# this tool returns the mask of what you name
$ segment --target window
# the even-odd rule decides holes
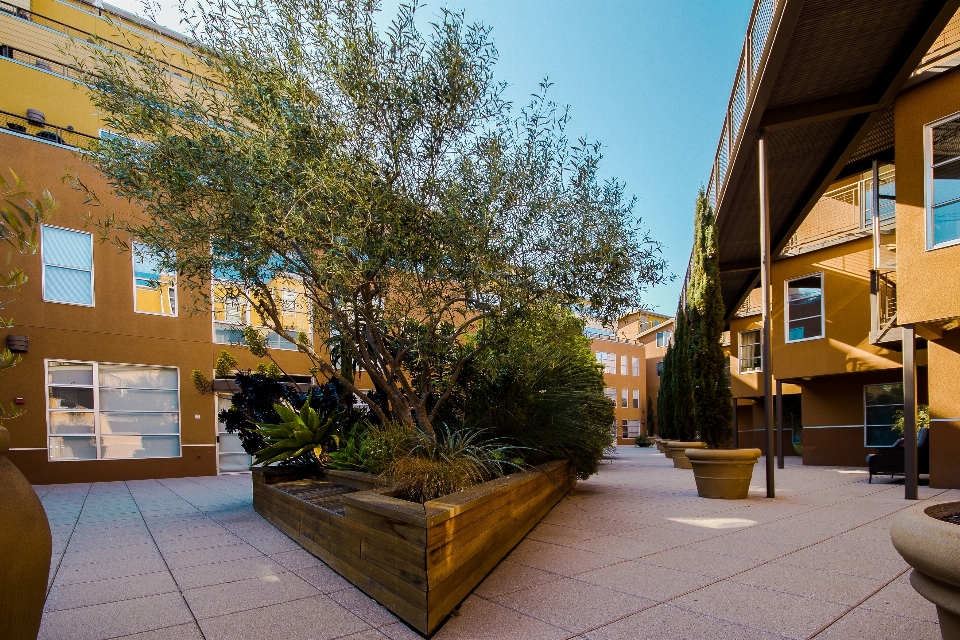
[[[263,321],[234,287],[227,283],[222,282],[214,285],[214,342],[220,344],[234,344],[242,342],[243,329],[248,325],[261,328],[266,337],[266,344],[269,349],[297,350],[295,344],[279,334],[263,327]],[[298,282],[290,280],[279,283],[272,291],[273,299],[277,302],[284,327],[294,335],[302,332],[310,336],[312,331],[309,306]]]
[[[177,316],[177,303],[176,274],[162,271],[157,258],[149,252],[146,246],[139,243],[133,243],[134,292],[134,306],[136,312],[142,313],[171,316]]]
[[[628,375],[628,356],[624,355],[620,357],[620,374],[624,376]]]
[[[656,364],[656,373],[657,377],[661,377],[662,372],[663,368],[663,361],[658,361]]]
[[[640,409],[640,401],[639,390],[633,390],[632,395],[633,404],[632,402],[632,408],[636,409]]]
[[[960,145],[960,117],[955,115],[947,119],[926,126],[924,130],[925,163],[926,167],[925,193],[927,240],[927,248],[950,245],[960,242]]]
[[[625,388],[621,390],[621,408],[628,408],[629,396],[628,398],[629,393],[628,389]]]
[[[903,411],[903,390],[902,383],[889,383],[883,384],[865,385],[864,390],[865,420],[865,447],[890,447],[900,438],[899,434],[892,429],[898,411]]]
[[[92,234],[63,228],[41,225],[41,236],[43,271],[42,277],[43,301],[88,306],[94,306],[93,289],[93,254]]]
[[[669,344],[672,331],[667,330],[665,331],[657,332],[656,337],[656,347],[667,347]]]
[[[632,375],[636,377],[640,375],[640,357],[632,357]]]
[[[787,342],[795,342],[823,337],[823,292],[822,281],[823,277],[822,273],[786,281],[787,312],[785,317],[787,337]]]
[[[612,402],[616,405],[616,388],[609,387],[604,389],[604,395]]]
[[[741,373],[753,372],[762,370],[761,353],[761,333],[759,329],[744,331],[739,334],[739,369]]]
[[[634,438],[640,435],[640,420],[622,420],[622,438]]]
[[[172,457],[180,457],[179,371],[173,367],[128,365],[88,362],[48,361],[46,365],[48,408],[48,453],[51,461]]]
[[[616,374],[616,355],[612,353],[598,352],[596,355],[598,363],[604,366],[604,374]]]

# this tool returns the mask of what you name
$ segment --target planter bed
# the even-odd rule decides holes
[[[253,468],[253,508],[281,531],[422,634],[430,636],[475,587],[577,482],[568,462],[558,461],[490,481],[423,504],[396,499],[372,475],[347,471],[282,468]]]

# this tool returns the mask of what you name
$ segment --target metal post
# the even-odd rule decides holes
[[[879,233],[880,229],[879,210],[879,162],[874,158],[872,166],[872,178],[874,186],[871,200],[871,204],[874,213],[872,218],[873,258],[873,267],[870,273],[870,305],[871,331],[880,331],[880,322],[878,290],[878,284],[880,263],[879,258]]]
[[[764,408],[766,439],[766,472],[767,498],[775,498],[775,488],[773,410],[773,403],[771,348],[770,287],[770,261],[769,195],[765,132],[761,131],[758,142],[759,186],[760,208],[762,315],[761,361],[764,384],[765,403]]]
[[[784,469],[784,461],[783,438],[785,431],[783,419],[783,399],[782,380],[776,379],[776,442],[777,464],[779,469]]]
[[[735,396],[732,401],[733,409],[733,448],[738,450],[739,446],[739,438],[738,415],[738,404],[737,399]]]
[[[913,324],[904,324],[902,328],[904,413],[904,445],[905,467],[905,500],[918,500],[917,401],[916,360],[916,341],[915,328]]]

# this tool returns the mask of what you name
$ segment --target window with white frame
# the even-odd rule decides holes
[[[663,361],[661,360],[656,363],[656,373],[657,377],[661,377],[662,372],[663,368]]]
[[[615,404],[616,404],[616,388],[610,387],[604,388],[604,393],[605,397]]]
[[[902,412],[904,404],[902,383],[887,383],[883,384],[864,385],[865,426],[864,443],[866,447],[888,447],[894,445],[901,435],[892,429],[896,420],[898,411]]]
[[[636,377],[640,375],[640,357],[632,357],[632,375]]]
[[[670,338],[672,332],[668,330],[664,331],[656,332],[656,346],[661,348],[669,345]]]
[[[787,342],[796,342],[818,338],[822,338],[824,334],[823,291],[823,274],[819,273],[786,281],[785,285],[787,305],[785,315]]]
[[[960,113],[926,126],[924,130],[925,136],[924,142],[926,171],[925,188],[927,243],[928,248],[951,245],[960,242]]]
[[[744,331],[739,333],[739,369],[740,373],[756,372],[762,370],[761,351],[761,333],[759,329]]]
[[[250,325],[262,330],[266,339],[266,346],[273,349],[296,350],[296,344],[279,334],[264,327],[262,321],[245,298],[229,283],[222,282],[214,284],[214,344],[234,344],[242,342],[243,329]],[[291,282],[291,286],[279,286],[273,289],[274,300],[278,303],[278,308],[284,327],[291,333],[296,335],[303,331],[309,338],[311,331],[309,305],[304,294],[296,290]]]
[[[629,390],[624,387],[621,391],[621,408],[628,408],[629,396],[628,398]]]
[[[87,306],[94,306],[93,279],[93,239],[90,233],[46,225],[41,225],[41,251],[43,267],[42,279],[43,301]]]
[[[53,461],[180,457],[179,372],[175,367],[66,361],[47,361],[46,368],[48,443],[49,459]]]
[[[624,376],[628,375],[628,356],[622,355],[620,358],[620,374]]]
[[[640,409],[640,394],[639,390],[632,390],[632,399],[633,401],[632,408],[636,409]]]
[[[176,274],[164,270],[160,267],[159,260],[149,250],[145,245],[135,242],[132,249],[134,276],[134,306],[136,312],[156,315],[177,316],[177,301]]]

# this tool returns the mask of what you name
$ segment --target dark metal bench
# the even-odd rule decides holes
[[[868,482],[872,483],[873,475],[883,476],[888,475],[892,478],[897,475],[905,476],[905,452],[902,438],[891,447],[883,449],[877,453],[868,455],[866,459],[868,464],[870,477]],[[929,428],[921,428],[918,434],[918,474],[929,474]]]

